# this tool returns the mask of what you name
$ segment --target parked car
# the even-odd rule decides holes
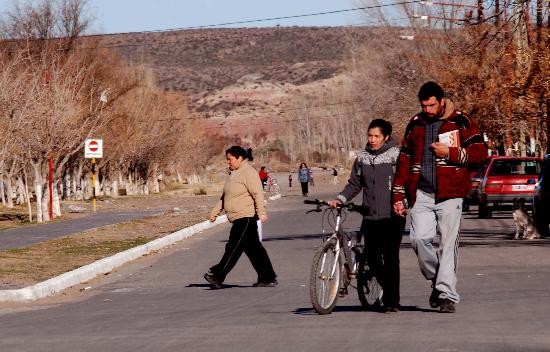
[[[479,186],[489,161],[483,165],[478,165],[470,169],[470,175],[471,187],[468,195],[464,198],[463,205],[463,211],[468,211],[471,205],[479,205]]]
[[[512,205],[514,199],[519,198],[524,198],[529,207],[532,205],[533,194],[535,190],[535,183],[539,176],[542,166],[542,159],[533,157],[495,157],[491,159],[482,179],[479,189],[479,207],[478,214],[480,218],[488,218],[492,216],[493,209],[501,208]]]
[[[550,154],[547,154],[544,158],[541,172],[537,183],[536,184],[535,192],[533,198],[533,209],[534,221],[541,236],[549,236],[550,210]]]

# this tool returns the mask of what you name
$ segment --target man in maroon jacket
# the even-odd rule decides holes
[[[487,155],[487,148],[478,129],[470,118],[455,109],[451,100],[445,98],[443,89],[436,82],[427,82],[420,88],[418,96],[422,111],[413,117],[407,126],[399,157],[392,193],[393,211],[404,217],[406,213],[405,199],[408,203],[411,223],[410,234],[411,242],[417,256],[422,274],[433,283],[429,303],[432,308],[439,307],[442,313],[455,313],[455,304],[461,300],[456,288],[457,281],[458,237],[460,225],[463,198],[467,195],[470,188],[470,181],[468,169],[470,165],[483,163]],[[440,241],[437,250],[433,245],[433,241],[439,233]]]

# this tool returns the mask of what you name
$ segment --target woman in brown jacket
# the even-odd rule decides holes
[[[277,285],[276,275],[274,271],[268,255],[259,238],[257,221],[265,222],[268,218],[266,214],[264,203],[264,195],[259,175],[249,162],[253,159],[251,149],[246,150],[239,146],[233,146],[225,151],[230,173],[226,180],[221,198],[211,212],[210,221],[215,221],[216,217],[224,210],[229,221],[233,224],[230,233],[224,254],[219,263],[210,268],[204,277],[214,288],[221,288],[226,277],[235,265],[243,252],[248,256],[259,277],[253,287],[273,287]]]

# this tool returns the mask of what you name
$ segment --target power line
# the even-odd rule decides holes
[[[135,32],[126,32],[103,34],[104,35],[130,34],[135,33],[152,33],[167,32],[185,30],[200,29],[218,27],[233,25],[254,23],[274,21],[288,19],[300,18],[318,16],[340,13],[359,11],[388,7],[393,6],[420,3],[422,0],[411,0],[407,1],[395,2],[391,3],[367,6],[345,9],[312,13],[266,18],[246,20],[203,25],[182,27],[158,30]]]

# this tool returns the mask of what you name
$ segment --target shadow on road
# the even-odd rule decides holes
[[[333,311],[333,313],[344,312],[357,312],[368,313],[366,312],[375,313],[385,313],[383,309],[371,309],[373,310],[366,309],[359,305],[354,306],[336,306]],[[420,308],[416,306],[401,306],[400,311],[405,312],[417,312],[434,313],[439,311],[436,309],[432,309]],[[301,315],[318,315],[316,311],[313,308],[310,307],[306,308],[298,308],[291,312],[294,314]]]
[[[189,284],[184,287],[192,288],[196,287],[201,288],[213,290],[220,290],[215,288],[210,284],[206,283],[201,283],[199,284],[195,283],[193,284]],[[251,285],[238,285],[226,284],[224,283],[220,289],[235,288],[241,288],[254,287]]]

